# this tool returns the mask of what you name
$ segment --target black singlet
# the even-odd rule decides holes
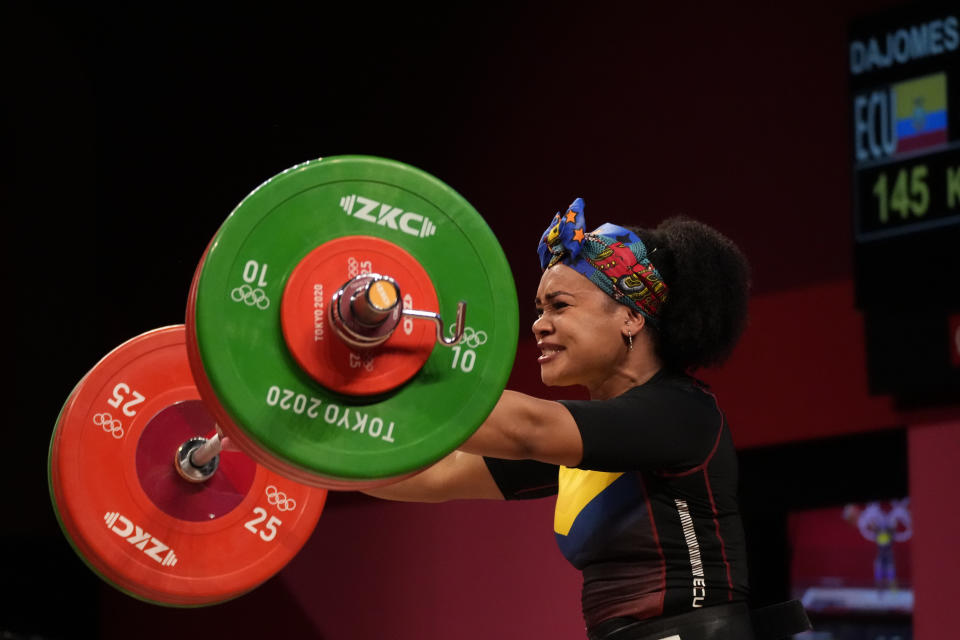
[[[510,461],[486,458],[487,465],[505,499],[525,499],[557,494],[554,525],[556,539],[564,555],[583,575],[582,608],[587,628],[614,617],[628,616],[642,619],[683,613],[705,606],[745,601],[748,593],[745,542],[737,502],[737,460],[728,427],[713,395],[692,377],[659,372],[648,382],[607,401],[562,401],[575,420],[582,436],[584,454],[580,466],[569,468],[532,461]]]

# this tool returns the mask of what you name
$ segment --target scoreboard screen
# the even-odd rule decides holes
[[[918,405],[960,401],[960,345],[957,326],[960,309],[960,2],[944,3],[911,3],[889,12],[860,19],[850,26],[848,44],[849,107],[856,303],[864,315],[870,390],[875,393],[894,394],[901,402]]]
[[[854,97],[854,118],[856,163],[857,240],[862,241],[960,223],[960,145],[948,139],[948,103],[960,100],[960,94],[948,102],[946,71],[894,83]],[[954,82],[949,86],[954,90],[958,83]]]
[[[851,26],[849,38],[849,75],[853,192],[853,219],[857,272],[857,303],[862,308],[889,303],[891,286],[908,285],[907,291],[927,296],[941,293],[960,300],[960,117],[960,5],[918,3],[890,13],[863,19]],[[952,270],[952,292],[934,285],[946,283],[944,270]],[[895,266],[913,275],[890,276]]]

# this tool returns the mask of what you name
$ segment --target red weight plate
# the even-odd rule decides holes
[[[334,293],[350,279],[366,273],[375,273],[391,277],[398,285],[405,308],[437,312],[439,303],[428,274],[409,253],[393,243],[372,236],[348,236],[326,242],[309,253],[294,269],[286,284],[281,305],[281,324],[286,343],[297,364],[315,380],[329,390],[348,395],[373,395],[387,392],[405,383],[418,372],[429,357],[436,342],[436,328],[432,323],[403,318],[386,343],[368,351],[356,351],[341,340],[330,325],[330,300]]]
[[[177,447],[191,437],[213,435],[217,429],[193,382],[187,357],[184,326],[157,329],[128,341],[107,355],[78,385],[62,410],[51,443],[49,467],[52,500],[63,530],[83,560],[111,584],[136,597],[163,605],[200,606],[232,599],[258,586],[285,566],[312,534],[326,499],[326,491],[301,485],[255,463],[244,452],[222,451],[218,469],[210,480],[195,485],[181,478],[173,468]]]

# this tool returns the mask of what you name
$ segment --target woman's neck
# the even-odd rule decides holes
[[[661,361],[654,357],[642,358],[638,357],[615,369],[612,374],[597,384],[588,386],[589,393],[591,400],[604,400],[616,397],[630,389],[643,384],[650,380],[662,367]]]

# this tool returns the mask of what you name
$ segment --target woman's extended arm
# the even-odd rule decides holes
[[[504,499],[481,456],[461,451],[455,451],[425,470],[412,477],[387,486],[363,491],[363,493],[380,498],[399,501],[436,503],[459,499],[481,499],[500,500]]]
[[[555,401],[545,400],[508,390],[504,392],[491,413],[474,434],[460,447],[461,451],[507,459],[531,459],[549,463],[575,466],[582,460],[583,446],[579,430],[571,414],[563,405]]]
[[[420,502],[441,502],[458,499],[504,499],[483,459],[483,455],[505,459],[531,459],[556,464],[575,466],[582,459],[582,442],[578,428],[571,414],[560,403],[539,399],[512,391],[505,391],[489,416],[473,435],[457,450],[415,476],[388,486],[362,491],[369,495],[390,500]]]

